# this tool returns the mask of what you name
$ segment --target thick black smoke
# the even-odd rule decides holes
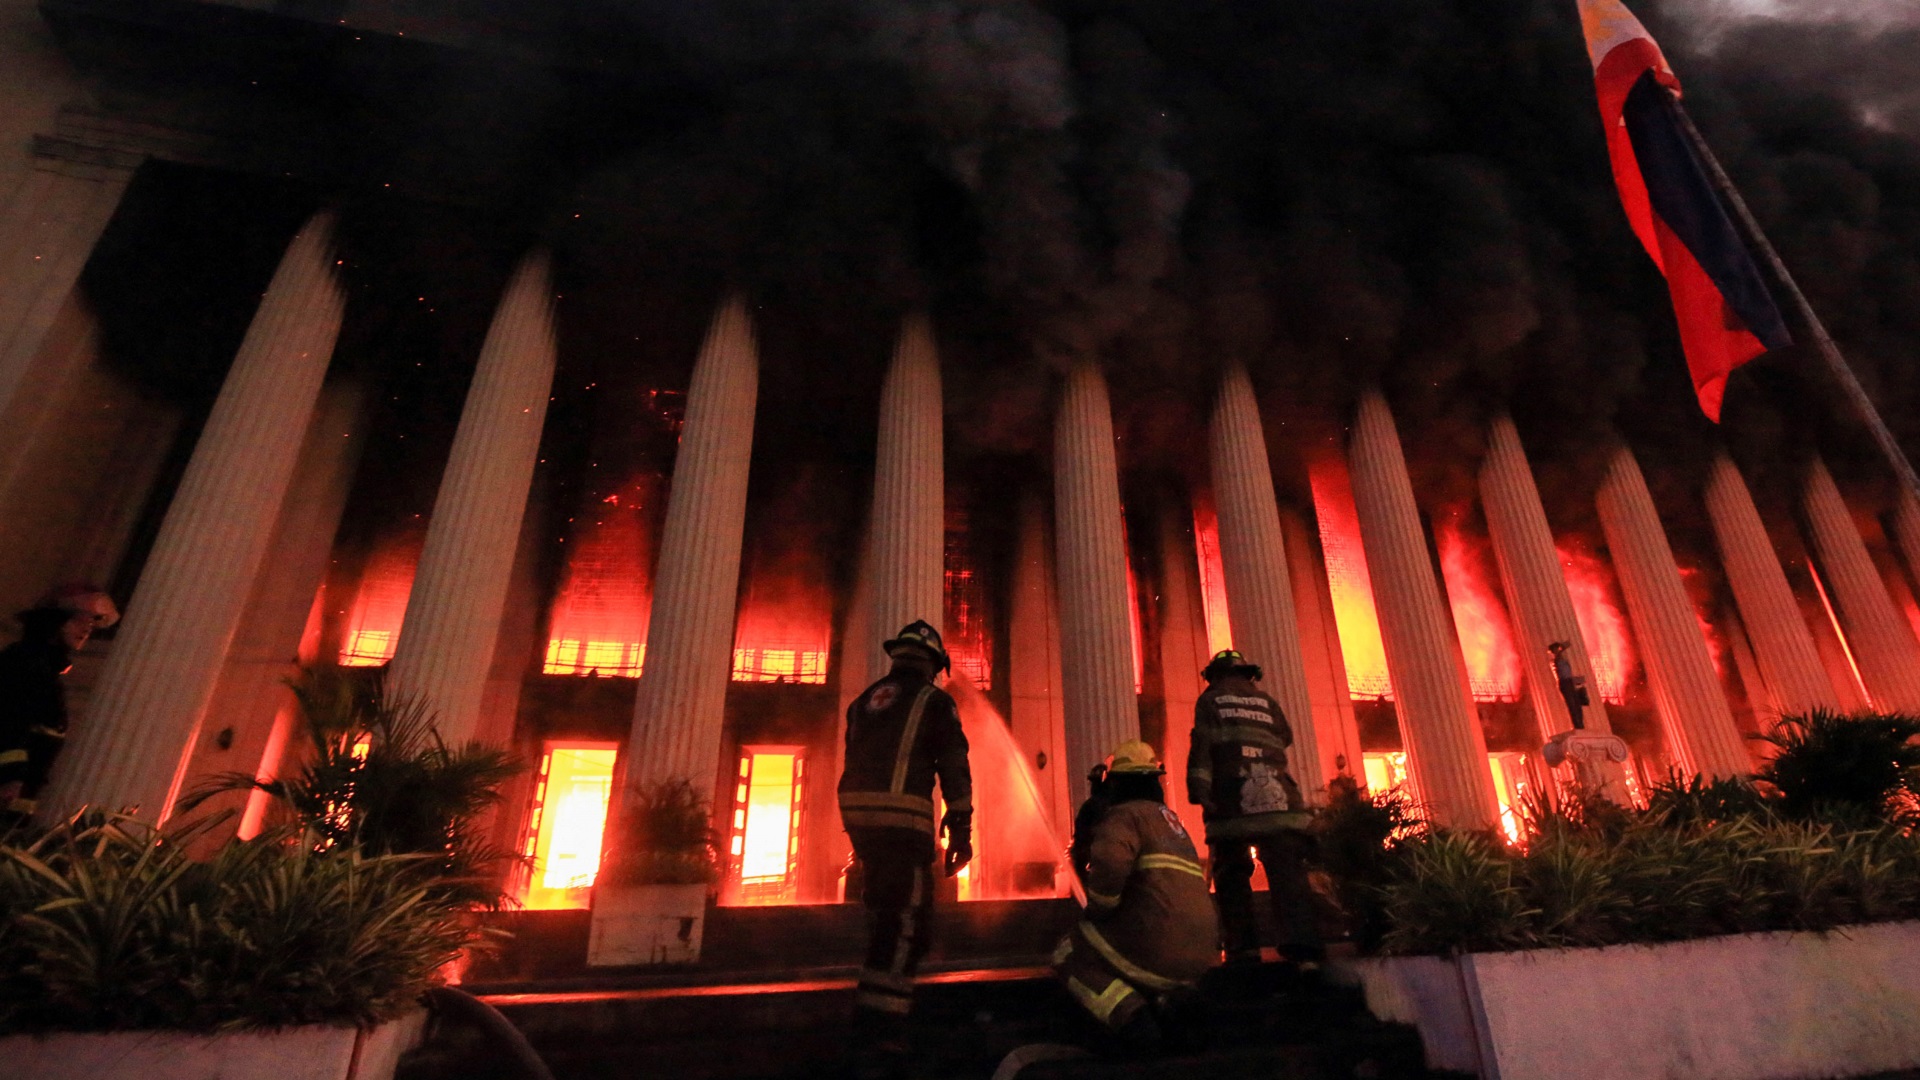
[[[1160,0],[732,0],[699,5],[599,1],[561,5],[557,16],[596,65],[647,62],[677,104],[671,115],[579,153],[565,184],[561,251],[584,265],[651,259],[708,291],[739,285],[784,312],[875,327],[912,305],[930,305],[949,345],[954,430],[969,443],[1003,449],[1042,446],[1052,374],[1080,357],[1106,363],[1133,454],[1186,453],[1221,362],[1247,362],[1276,416],[1303,406],[1343,410],[1362,385],[1384,385],[1435,497],[1465,491],[1486,414],[1510,407],[1534,451],[1572,508],[1585,503],[1594,448],[1623,432],[1678,484],[1725,437],[1772,460],[1821,442],[1844,459],[1866,455],[1804,355],[1768,359],[1734,381],[1724,432],[1704,422],[1692,401],[1662,283],[1626,227],[1612,186],[1573,0],[1384,0],[1371,4],[1171,3]],[[1908,73],[1920,26],[1904,18],[1808,23],[1730,18],[1721,6],[1650,0],[1636,5],[1680,70],[1692,109],[1812,299],[1906,438],[1919,437],[1920,271],[1920,100]],[[870,382],[882,357],[877,345],[852,368]]]

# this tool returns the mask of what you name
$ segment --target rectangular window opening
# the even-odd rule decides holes
[[[742,746],[736,778],[728,848],[730,900],[735,905],[776,905],[797,903],[800,838],[802,831],[807,762],[804,747],[795,746]]]
[[[530,863],[522,875],[521,903],[528,910],[587,909],[590,905],[590,890],[597,876],[618,748],[616,743],[548,742],[544,748],[523,850]]]

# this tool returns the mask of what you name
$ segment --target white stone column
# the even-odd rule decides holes
[[[420,700],[434,713],[441,737],[452,746],[477,737],[485,688],[493,657],[552,388],[556,357],[548,255],[538,250],[523,258],[508,282],[483,345],[436,498],[388,678],[390,691]]]
[[[872,603],[869,635],[889,635],[918,618],[939,628],[944,626],[944,451],[941,376],[931,323],[918,313],[905,321],[881,395],[872,510]],[[889,661],[876,640],[849,643],[871,680],[885,674]]]
[[[1822,459],[1816,457],[1809,467],[1805,483],[1804,508],[1818,561],[1861,678],[1876,710],[1920,711],[1920,644],[1895,605],[1868,552],[1850,512]]]
[[[1484,738],[1466,680],[1450,614],[1439,587],[1397,431],[1386,401],[1376,390],[1361,398],[1354,423],[1350,452],[1352,487],[1400,725],[1414,779],[1433,821],[1459,828],[1492,829],[1498,826],[1498,810]]]
[[[1828,678],[1812,636],[1748,488],[1730,457],[1723,452],[1713,461],[1703,494],[1726,574],[1768,695],[1753,701],[1757,710],[1775,704],[1780,712],[1795,713],[1815,708],[1840,709],[1840,700]]]
[[[1598,513],[1668,742],[1684,769],[1715,779],[1751,773],[1751,762],[1743,744],[1662,525],[1640,469],[1629,448],[1616,448],[1596,497]]]
[[[1124,524],[1109,400],[1104,376],[1093,362],[1081,362],[1067,376],[1056,422],[1054,451],[1056,543],[1068,777],[1075,807],[1087,796],[1085,773],[1123,741],[1139,738],[1138,708],[1135,695]]]
[[[1288,757],[1291,770],[1310,805],[1323,803],[1327,778],[1323,772],[1284,541],[1261,419],[1247,371],[1237,363],[1226,372],[1220,387],[1211,424],[1210,460],[1224,574],[1230,607],[1235,648],[1264,669],[1264,688],[1278,700],[1296,740]]]
[[[1555,641],[1567,641],[1573,670],[1588,680],[1590,702],[1582,717],[1587,730],[1610,735],[1610,724],[1567,586],[1550,526],[1525,451],[1512,420],[1503,414],[1489,426],[1487,452],[1478,477],[1481,502],[1503,587],[1514,622],[1530,701],[1545,740],[1572,726],[1546,646]]]
[[[41,806],[49,821],[87,804],[115,810],[135,805],[150,821],[164,818],[261,564],[285,497],[337,337],[345,302],[333,268],[331,214],[322,213],[307,223],[293,239],[264,294],[171,503],[86,714],[77,719]]]
[[[1907,571],[1916,584],[1920,584],[1920,499],[1912,492],[1901,485],[1895,497],[1893,536],[1903,558]]]
[[[17,427],[16,408],[31,407],[31,370],[41,346],[119,202],[131,176],[131,169],[39,158],[0,214],[0,422],[0,428]]]
[[[1364,785],[1363,752],[1339,639],[1332,599],[1314,528],[1297,508],[1282,506],[1280,511],[1301,642],[1314,718],[1323,782],[1344,773]]]
[[[693,370],[658,559],[645,671],[638,686],[625,774],[627,790],[667,780],[687,780],[702,797],[712,798],[723,736],[723,712],[729,677],[757,395],[758,363],[754,331],[744,301],[734,296],[721,304]]]
[[[1040,790],[1057,838],[1069,834],[1076,804],[1070,803],[1073,769],[1066,748],[1060,613],[1052,553],[1049,549],[1046,507],[1035,490],[1022,493],[1016,507],[1018,535],[1011,585],[1007,684],[1010,698],[1010,725],[1016,743],[1036,769]]]

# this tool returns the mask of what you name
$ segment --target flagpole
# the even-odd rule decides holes
[[[1898,478],[1915,497],[1920,499],[1920,477],[1806,298],[1678,98],[1669,90],[1665,96],[1682,130],[1706,167],[1711,181],[1727,205],[1732,208],[1751,244],[1759,251],[1812,334],[1814,348],[1877,443]]]

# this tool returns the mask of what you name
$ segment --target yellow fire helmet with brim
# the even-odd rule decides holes
[[[1113,751],[1108,768],[1109,774],[1138,774],[1163,775],[1165,771],[1152,746],[1142,740],[1129,740],[1118,745]]]

